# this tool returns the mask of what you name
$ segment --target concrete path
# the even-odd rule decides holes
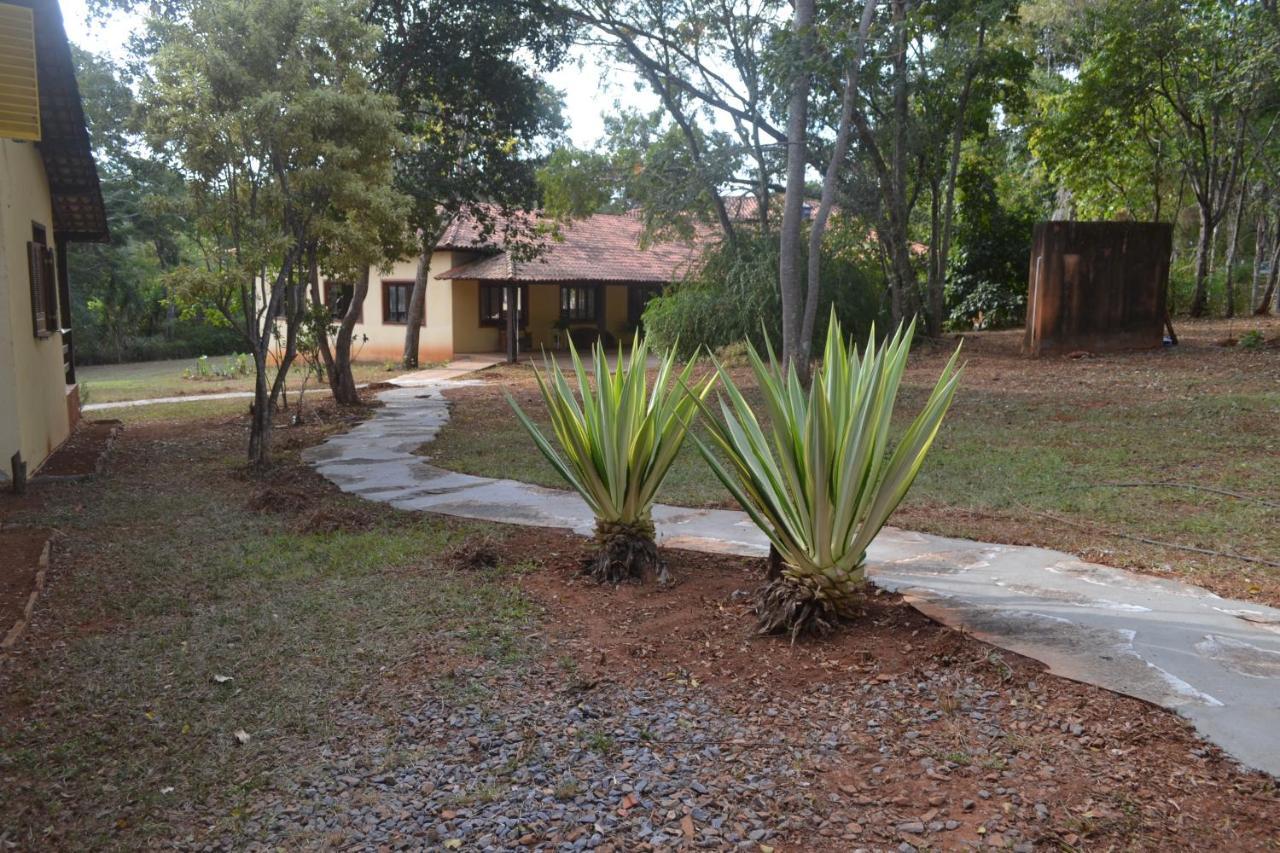
[[[1201,588],[1087,563],[1067,554],[1045,549],[989,544],[886,528],[869,549],[869,577],[879,587],[902,593],[927,615],[1006,649],[1040,660],[1054,673],[1162,705],[1187,717],[1201,733],[1246,765],[1280,775],[1280,610],[1257,604],[1223,599]],[[428,511],[474,519],[568,529],[589,536],[593,525],[589,510],[575,494],[512,481],[464,475],[436,467],[412,452],[431,440],[449,418],[443,392],[465,371],[457,364],[446,371],[426,371],[399,381],[407,386],[379,394],[385,404],[371,420],[308,451],[307,460],[343,490],[404,509]],[[741,512],[657,506],[654,513],[659,541],[667,547],[751,556],[767,553],[766,540]]]

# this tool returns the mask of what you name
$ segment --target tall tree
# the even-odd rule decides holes
[[[1096,35],[1083,61],[1073,95],[1117,112],[1120,117],[1137,117],[1143,130],[1159,139],[1157,151],[1175,159],[1186,178],[1199,214],[1194,291],[1189,311],[1195,317],[1207,311],[1209,275],[1217,231],[1235,196],[1250,155],[1251,131],[1262,116],[1267,91],[1273,89],[1277,69],[1275,56],[1267,57],[1266,39],[1254,4],[1232,0],[1197,0],[1188,4],[1173,0],[1144,0],[1138,3],[1108,2],[1096,9]],[[1102,143],[1123,145],[1131,129],[1121,126]],[[1085,103],[1080,115],[1087,117],[1093,109]]]
[[[370,219],[402,221],[406,208],[391,186],[398,117],[393,99],[371,90],[367,68],[374,55],[376,31],[361,20],[361,8],[349,0],[195,0],[181,17],[152,17],[149,31],[156,47],[144,92],[148,136],[154,146],[171,157],[186,178],[190,213],[196,228],[201,259],[170,274],[189,303],[212,307],[240,331],[255,363],[255,391],[248,454],[251,465],[269,465],[272,417],[297,345],[298,329],[306,313],[307,253],[334,241],[334,233],[366,234]],[[274,378],[269,373],[269,351],[281,339],[284,350]]]
[[[494,241],[527,248],[533,239],[521,218],[502,214],[534,206],[537,199],[535,144],[541,139],[555,136],[564,128],[557,97],[540,77],[563,62],[573,28],[567,15],[555,5],[537,0],[515,4],[506,0],[372,0],[367,15],[381,31],[376,65],[378,86],[399,99],[407,143],[396,160],[397,186],[414,200],[410,225],[418,234],[419,265],[411,295],[402,362],[407,369],[418,366],[420,319],[424,313],[429,257],[445,225],[459,212],[474,219]]]

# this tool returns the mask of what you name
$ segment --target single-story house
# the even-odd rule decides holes
[[[108,236],[107,221],[70,52],[57,0],[12,0],[0,3],[0,481],[10,476],[15,455],[24,461],[31,475],[68,436],[79,417],[79,400],[75,374],[66,252],[69,242],[105,240]]]
[[[540,242],[540,251],[530,259],[518,259],[516,253],[505,251],[470,217],[458,216],[446,229],[431,254],[419,350],[419,362],[444,361],[460,354],[508,352],[509,327],[514,324],[519,352],[566,349],[570,334],[577,345],[603,337],[606,343],[623,342],[637,328],[645,303],[668,283],[682,279],[700,254],[698,246],[684,242],[642,243],[642,221],[632,214],[600,214],[562,224]],[[355,332],[357,358],[399,360],[403,352],[409,303],[418,261],[407,260],[397,263],[389,273],[371,270],[370,285]],[[351,285],[325,281],[324,298],[338,316],[345,312]],[[509,325],[508,307],[518,305],[515,320]]]

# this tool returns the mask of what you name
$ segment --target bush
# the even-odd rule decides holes
[[[228,327],[219,327],[196,321],[179,321],[175,322],[173,334],[167,337],[161,334],[128,336],[119,350],[97,327],[90,325],[75,329],[76,364],[83,365],[190,358],[205,355],[229,355],[244,347],[242,335]]]
[[[713,351],[748,341],[763,350],[765,333],[776,348],[781,346],[781,301],[777,283],[778,241],[776,233],[763,235],[742,229],[735,245],[723,244],[707,252],[699,269],[684,281],[670,287],[667,293],[650,301],[643,316],[643,326],[656,350],[676,346],[681,357],[689,357],[703,345]],[[888,327],[882,298],[886,285],[880,267],[863,251],[856,224],[843,228],[834,227],[828,232],[824,253],[818,318],[827,318],[833,307],[846,332],[864,338],[875,320],[883,328]],[[825,343],[826,323],[816,323],[813,353],[820,352]]]
[[[946,301],[949,312],[949,326],[959,329],[1008,327],[1020,324],[1025,315],[1030,255],[1036,212],[1024,206],[1002,204],[999,196],[993,164],[981,157],[966,162],[958,178],[959,218],[947,270]]]

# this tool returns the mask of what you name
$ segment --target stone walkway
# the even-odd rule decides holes
[[[1087,563],[1065,553],[1044,549],[983,543],[885,528],[869,549],[869,579],[879,587],[902,593],[927,615],[1001,647],[1044,662],[1052,672],[1161,705],[1182,714],[1206,737],[1245,764],[1280,777],[1280,619],[1280,609],[1225,599],[1194,586]],[[567,529],[590,536],[593,524],[590,512],[575,494],[517,482],[464,475],[439,468],[412,452],[433,439],[449,417],[444,391],[481,363],[467,363],[398,378],[400,387],[378,395],[385,405],[371,419],[307,452],[317,470],[345,491],[408,510],[428,511],[473,519]],[[659,541],[667,547],[750,556],[764,556],[768,543],[742,512],[701,510],[659,505],[654,513]]]

